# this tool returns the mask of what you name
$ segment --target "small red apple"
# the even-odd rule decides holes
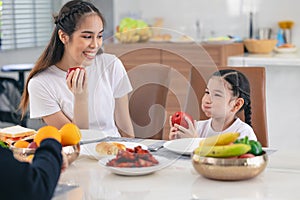
[[[245,153],[247,154],[243,154],[239,156],[237,157],[239,158],[252,158],[256,156],[250,153]]]
[[[37,149],[38,146],[37,146],[36,142],[33,142],[29,143],[30,144],[26,147],[28,148]]]
[[[175,112],[172,116],[171,120],[172,124],[173,127],[175,123],[176,124],[177,124],[182,126],[186,128],[188,128],[189,127],[187,122],[184,118],[185,116],[189,118],[192,122],[193,124],[194,122],[193,117],[188,114],[184,112],[178,111],[179,112]]]
[[[77,69],[77,68],[81,69],[85,69],[82,67],[77,66],[75,67],[70,67],[67,72],[66,78],[68,78],[68,77],[70,73],[71,72]]]

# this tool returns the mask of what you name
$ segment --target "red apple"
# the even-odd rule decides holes
[[[27,148],[37,149],[36,148],[38,147],[36,143],[37,142],[33,142],[29,143],[29,144]]]
[[[256,156],[250,153],[245,153],[247,154],[243,154],[239,156],[237,157],[239,158],[252,158]]]
[[[85,69],[82,67],[77,66],[75,67],[70,67],[67,72],[66,78],[68,78],[68,77],[70,73],[71,72],[77,69],[77,68],[81,69]]]
[[[193,124],[194,122],[193,117],[184,112],[179,111],[177,112],[173,114],[171,119],[172,125],[173,127],[175,123],[176,124],[177,124],[182,126],[186,128],[188,128],[188,124],[186,120],[184,118],[185,116],[189,118],[192,122]]]

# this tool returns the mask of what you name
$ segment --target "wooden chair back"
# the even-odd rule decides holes
[[[170,68],[159,64],[146,64],[134,68],[128,71],[128,75],[130,79],[131,83],[133,87],[133,91],[129,95],[129,110],[134,129],[135,137],[138,138],[163,139],[163,130],[166,119],[166,113],[165,109],[170,79]]]

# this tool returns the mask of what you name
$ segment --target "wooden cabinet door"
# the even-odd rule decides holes
[[[217,44],[213,45],[209,44],[204,44],[202,45],[205,50],[206,50],[208,54],[217,66],[227,66],[227,60],[228,56],[243,54],[244,52],[244,48],[243,43],[233,43],[231,44],[220,44],[222,45]]]
[[[161,63],[160,50],[158,49],[140,46],[141,45],[129,44],[111,44],[105,46],[105,51],[106,53],[110,53],[115,55],[121,60],[125,67],[127,71],[135,67],[143,64],[156,63]]]

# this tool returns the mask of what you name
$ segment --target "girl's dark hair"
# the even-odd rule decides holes
[[[226,69],[224,70],[220,70],[214,73],[212,76],[217,76],[221,77],[225,80],[231,85],[234,97],[243,98],[244,100],[244,104],[239,111],[244,110],[245,122],[251,126],[252,126],[251,117],[252,112],[251,109],[250,89],[250,84],[246,76],[242,73],[236,70],[230,69]]]
[[[71,40],[73,32],[77,30],[83,18],[89,14],[94,14],[98,15],[101,19],[104,27],[105,25],[105,21],[103,16],[97,8],[91,3],[87,1],[81,0],[73,0],[66,3],[60,10],[59,14],[56,16],[54,16],[54,20],[55,26],[50,40],[44,51],[36,62],[34,67],[29,74],[25,85],[24,90],[19,108],[22,109],[23,117],[26,112],[29,101],[28,86],[29,81],[32,77],[51,66],[55,64],[61,60],[64,53],[64,45],[61,41],[58,35],[58,30],[61,30],[67,34]]]

